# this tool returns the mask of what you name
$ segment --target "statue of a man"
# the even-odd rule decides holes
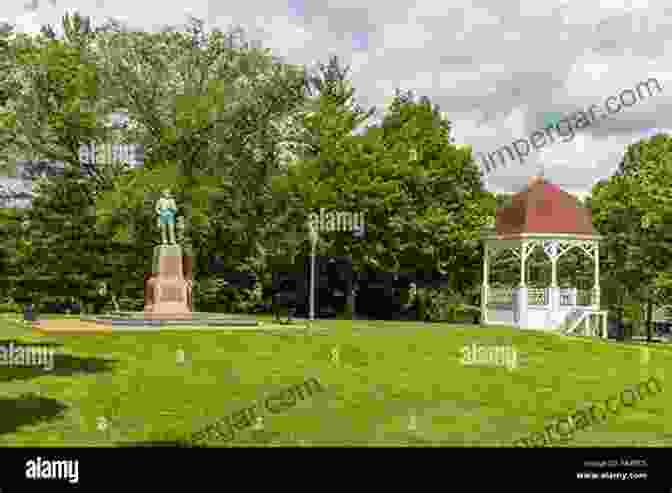
[[[172,197],[170,190],[167,189],[163,191],[162,196],[156,203],[156,212],[159,217],[158,222],[161,230],[162,242],[164,244],[175,244],[175,217],[177,210],[176,202]]]

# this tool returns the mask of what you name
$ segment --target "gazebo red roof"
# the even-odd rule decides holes
[[[589,211],[580,205],[574,197],[557,186],[539,177],[533,177],[526,189],[514,195],[510,205],[497,211],[495,227],[497,235],[540,234],[555,234],[598,235],[593,226]]]

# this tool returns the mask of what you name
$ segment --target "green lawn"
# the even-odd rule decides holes
[[[232,445],[419,445],[508,446],[517,439],[542,430],[549,423],[593,402],[600,402],[653,375],[660,379],[664,391],[580,433],[565,446],[672,446],[672,388],[667,388],[672,372],[672,353],[669,347],[651,346],[647,363],[642,358],[642,346],[558,336],[504,328],[460,327],[454,325],[371,321],[320,321],[314,326],[323,330],[310,335],[294,324],[281,332],[177,332],[55,337],[36,336],[7,317],[0,319],[0,345],[15,341],[25,344],[55,343],[55,369],[0,367],[0,446],[97,446],[171,442],[285,388],[315,377],[327,388],[280,414],[265,416],[264,429],[240,431]],[[482,345],[513,345],[523,364],[517,369],[461,365],[461,347],[474,343]],[[332,363],[331,351],[339,346],[340,365]],[[187,360],[178,365],[176,352],[183,349]]]

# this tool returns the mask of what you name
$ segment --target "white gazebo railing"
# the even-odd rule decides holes
[[[540,288],[528,287],[528,305],[537,306],[547,306],[549,303],[549,299],[548,292],[547,288]]]
[[[577,288],[560,288],[560,306],[575,306],[577,299]]]
[[[593,306],[593,297],[594,295],[593,290],[572,288],[560,288],[560,306],[564,307],[583,306]]]
[[[579,290],[575,288],[560,288],[560,306],[564,307],[585,306],[592,306],[592,297],[593,295],[591,290]],[[506,287],[489,287],[488,292],[488,305],[493,306],[499,305],[504,306],[512,305],[518,288]],[[539,287],[528,287],[528,305],[535,306],[549,306],[551,302],[551,289]]]

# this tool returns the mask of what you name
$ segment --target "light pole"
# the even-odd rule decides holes
[[[308,224],[310,232],[309,234],[311,241],[311,270],[310,279],[310,309],[309,318],[312,323],[315,317],[315,257],[316,247],[319,237],[316,229],[313,222],[309,221]]]

